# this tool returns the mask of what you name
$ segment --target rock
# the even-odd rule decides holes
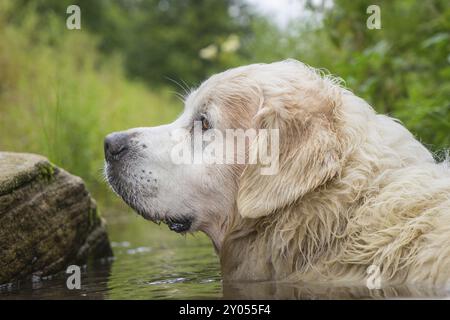
[[[88,193],[82,180],[53,165],[44,157],[31,154],[0,152],[0,284],[32,276],[46,276],[66,269],[68,265],[85,263],[89,257],[97,258],[113,255],[103,221],[98,215],[95,202]]]

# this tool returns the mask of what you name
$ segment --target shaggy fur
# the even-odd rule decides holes
[[[376,113],[368,104],[340,86],[337,81],[295,61],[289,61],[265,67],[277,73],[278,79],[264,87],[264,103],[256,115],[254,125],[259,128],[280,128],[280,173],[275,176],[261,176],[257,166],[247,166],[240,179],[237,206],[229,221],[220,254],[225,279],[295,280],[342,283],[363,283],[367,278],[367,268],[371,265],[379,266],[383,283],[417,283],[444,284],[450,280],[450,172],[447,162],[437,164],[430,153],[396,120]]]
[[[105,172],[114,190],[129,204],[146,218],[178,226],[190,232],[200,230],[209,235],[219,253],[224,280],[266,280],[322,282],[328,284],[366,284],[368,267],[375,265],[381,272],[382,284],[417,283],[446,286],[450,279],[450,172],[448,161],[437,163],[430,152],[397,120],[375,113],[371,106],[343,87],[338,80],[294,60],[269,64],[257,64],[229,70],[211,77],[188,96],[184,112],[173,124],[152,128],[138,128],[122,133],[130,137],[127,155],[121,154],[119,159],[108,161]],[[260,165],[176,166],[167,157],[173,144],[169,138],[171,130],[192,128],[192,122],[202,114],[206,114],[214,128],[221,130],[232,128],[279,129],[280,141],[279,172],[275,175],[261,175]],[[250,146],[248,151],[252,157],[256,149]],[[154,190],[150,197],[147,190]]]

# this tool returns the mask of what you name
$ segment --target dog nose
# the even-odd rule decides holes
[[[129,148],[129,135],[125,133],[119,132],[118,133],[114,133],[107,135],[104,141],[104,151],[106,160],[113,160],[118,159],[118,156],[123,155]]]

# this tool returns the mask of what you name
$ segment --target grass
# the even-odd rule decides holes
[[[45,155],[55,164],[84,179],[94,196],[106,201],[111,193],[106,191],[101,172],[103,164],[103,138],[108,133],[133,127],[157,125],[173,120],[181,110],[181,104],[169,90],[163,89],[157,92],[152,92],[141,83],[128,80],[124,74],[120,57],[116,56],[107,58],[100,54],[96,47],[96,39],[86,31],[80,30],[71,31],[66,29],[61,20],[51,16],[39,17],[32,12],[28,12],[20,25],[8,23],[12,15],[5,1],[0,9],[0,151],[30,152]]]

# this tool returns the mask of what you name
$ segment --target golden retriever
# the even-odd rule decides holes
[[[184,113],[171,124],[149,128],[137,128],[108,135],[105,140],[105,174],[114,191],[128,204],[148,220],[165,222],[173,230],[179,232],[203,231],[210,237],[220,257],[224,280],[276,280],[355,284],[366,284],[370,275],[376,275],[382,284],[415,283],[446,285],[450,279],[450,170],[447,161],[437,163],[430,152],[397,120],[376,113],[370,105],[340,85],[340,81],[293,59],[269,64],[255,64],[229,70],[213,76],[187,95]],[[277,133],[265,146],[272,149],[275,173],[263,174],[261,161],[252,162],[260,134],[244,136],[245,162],[207,162],[195,161],[195,154],[206,148],[206,139],[200,142],[200,151],[191,138],[195,133],[224,132],[228,130],[270,130]],[[173,155],[176,148],[192,153],[183,156],[192,162],[177,162]]]

